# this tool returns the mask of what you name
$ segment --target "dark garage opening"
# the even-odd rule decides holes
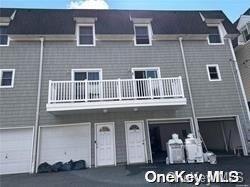
[[[230,156],[238,154],[243,154],[241,141],[237,125],[236,120],[232,118],[228,119],[207,119],[199,120],[199,125],[200,133],[208,150],[213,152],[218,156]]]
[[[167,154],[166,145],[167,141],[172,138],[172,134],[176,133],[177,135],[178,133],[180,140],[181,138],[184,144],[185,139],[190,132],[191,134],[190,122],[170,122],[172,123],[166,122],[157,122],[153,122],[149,123],[149,131],[151,147],[153,163],[164,162],[166,161]]]

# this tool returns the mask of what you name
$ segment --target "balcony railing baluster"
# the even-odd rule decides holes
[[[123,100],[146,99],[176,98],[184,98],[184,93],[182,81],[182,77],[175,77],[173,78],[160,78],[138,79],[128,79],[106,80],[88,81],[90,80],[80,81],[49,81],[49,86],[48,103],[59,103],[82,102],[121,101]]]

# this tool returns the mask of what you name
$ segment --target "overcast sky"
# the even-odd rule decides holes
[[[107,3],[110,9],[142,9],[179,10],[223,10],[225,14],[229,17],[229,19],[233,22],[250,7],[250,0],[106,0]],[[87,5],[80,4],[70,4],[70,0],[0,0],[0,7],[31,8],[68,8],[73,5],[74,8],[78,8],[76,6],[88,8],[91,6],[91,3]],[[102,0],[96,0],[101,2],[99,7],[104,7]],[[89,0],[92,1],[97,1],[95,0]]]

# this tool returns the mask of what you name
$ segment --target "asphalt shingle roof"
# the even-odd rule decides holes
[[[222,11],[164,11],[140,10],[83,10],[61,9],[18,9],[0,8],[0,17],[4,17],[9,16],[16,10],[15,18],[11,22],[8,29],[8,34],[44,34],[48,35],[53,34],[75,34],[75,24],[74,17],[96,17],[97,19],[95,25],[97,34],[134,34],[133,23],[130,18],[151,18],[152,20],[151,24],[154,34],[207,34],[208,30],[206,24],[202,20],[200,16],[200,12],[204,15],[205,18],[220,19],[224,19],[223,23],[228,34],[237,34],[238,32]]]

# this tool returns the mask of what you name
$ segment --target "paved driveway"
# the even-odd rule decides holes
[[[149,170],[153,170],[159,173],[165,173],[176,170],[180,171],[184,170],[192,172],[201,172],[204,174],[209,170],[219,170],[228,171],[233,170],[240,171],[244,173],[245,183],[250,185],[250,157],[237,157],[233,158],[227,158],[219,159],[217,165],[201,164],[187,164],[173,165],[167,166],[163,164],[127,166],[107,167],[87,169],[86,170],[65,172],[54,173],[38,174],[28,174],[6,175],[0,177],[1,183],[0,187],[79,187],[89,186],[91,187],[120,186],[118,187],[127,186],[133,186],[137,187],[144,186],[159,186],[159,184],[150,184],[145,181],[144,177],[145,173]],[[190,185],[177,184],[173,186],[194,186]],[[160,186],[169,186],[165,183],[161,183]],[[214,186],[220,186],[218,185],[211,185]],[[230,184],[225,186],[231,186]]]

